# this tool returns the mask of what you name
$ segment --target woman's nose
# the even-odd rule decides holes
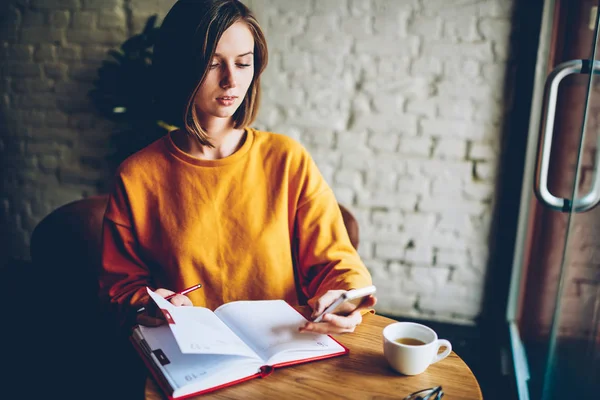
[[[221,81],[221,86],[224,88],[235,88],[237,85],[236,80],[234,75],[234,71],[230,67],[226,67],[223,72],[224,74]]]

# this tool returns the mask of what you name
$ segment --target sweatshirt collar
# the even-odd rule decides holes
[[[198,166],[209,167],[216,167],[231,164],[237,162],[245,156],[251,148],[254,141],[254,129],[247,127],[244,128],[246,135],[244,142],[238,150],[229,156],[221,159],[211,160],[197,158],[186,153],[176,146],[172,138],[172,131],[165,135],[164,142],[169,152],[177,158],[187,163]]]

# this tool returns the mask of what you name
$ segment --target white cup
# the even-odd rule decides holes
[[[383,333],[383,346],[384,356],[392,368],[404,375],[416,375],[423,372],[432,364],[442,360],[448,356],[452,349],[451,343],[447,340],[443,339],[439,339],[435,331],[425,325],[409,322],[399,322],[391,324],[384,328]],[[401,338],[409,338],[416,339],[424,343],[423,345],[411,345],[398,343],[396,340]],[[440,347],[447,347],[442,353],[438,354]]]

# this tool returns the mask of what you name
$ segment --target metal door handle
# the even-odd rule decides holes
[[[584,196],[577,198],[573,201],[555,196],[548,190],[548,172],[552,142],[558,86],[566,76],[577,73],[600,73],[600,61],[594,61],[592,72],[590,68],[590,60],[571,60],[560,64],[547,76],[545,87],[545,121],[542,125],[539,140],[535,181],[534,190],[537,197],[546,206],[555,210],[566,212],[572,210],[576,212],[583,212],[592,208],[600,202],[600,177],[598,173],[600,158],[600,152],[597,152],[597,157],[594,172],[593,184],[591,190]],[[585,145],[582,140],[581,146]]]

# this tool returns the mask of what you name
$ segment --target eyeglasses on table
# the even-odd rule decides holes
[[[442,386],[438,386],[431,388],[425,389],[412,393],[404,398],[403,400],[441,400],[444,394],[442,390]]]

